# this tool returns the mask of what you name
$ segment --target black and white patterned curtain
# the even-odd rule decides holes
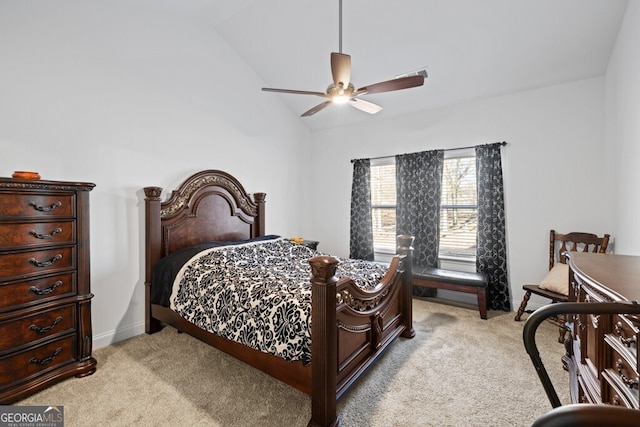
[[[370,167],[370,159],[359,159],[353,161],[353,173],[350,221],[350,258],[368,260],[374,260],[373,233],[372,229],[371,206]]]
[[[441,202],[441,188],[444,154],[443,150],[433,150],[416,153],[399,155],[396,156],[396,187],[397,191],[396,226],[397,234],[407,234],[415,236],[413,264],[418,266],[429,267],[437,267],[438,259],[440,206]]]
[[[488,289],[489,309],[497,310],[510,311],[509,287],[508,283],[504,199],[503,181],[501,159],[501,150],[502,142],[475,147],[478,196],[478,224],[476,265],[477,271],[486,273],[488,280]]]

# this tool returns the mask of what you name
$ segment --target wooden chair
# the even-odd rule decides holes
[[[605,253],[609,242],[610,234],[605,234],[602,238],[590,233],[576,232],[565,234],[556,233],[555,230],[551,230],[549,244],[549,272],[540,284],[526,284],[522,286],[525,294],[515,317],[515,321],[520,321],[532,293],[552,300],[552,303],[568,302],[568,270],[564,253],[568,251],[577,251],[599,253]],[[565,322],[566,316],[550,319],[560,327],[558,340],[560,344],[564,342],[566,331]]]

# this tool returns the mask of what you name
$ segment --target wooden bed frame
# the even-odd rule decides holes
[[[145,281],[146,297],[145,310],[146,332],[151,334],[160,330],[163,323],[185,332],[310,395],[312,402],[312,415],[308,426],[336,426],[340,424],[336,411],[337,401],[356,380],[385,350],[399,336],[411,339],[415,334],[412,323],[411,270],[412,236],[398,236],[398,251],[380,285],[374,291],[363,291],[347,278],[336,279],[334,275],[338,264],[337,258],[326,256],[313,257],[310,261],[310,278],[312,289],[312,314],[313,318],[311,363],[305,366],[300,362],[290,362],[276,356],[258,351],[201,329],[182,318],[169,308],[154,304],[150,301],[153,267],[161,258],[181,248],[211,241],[235,241],[265,235],[265,193],[254,193],[252,199],[235,177],[221,171],[207,170],[192,175],[162,203],[160,199],[162,187],[145,187],[145,235],[146,256]]]

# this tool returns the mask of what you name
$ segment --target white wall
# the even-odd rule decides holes
[[[315,132],[312,153],[316,167],[312,192],[317,200],[327,202],[314,205],[313,237],[321,241],[322,249],[338,255],[349,255],[349,227],[350,187],[352,170],[351,159],[373,157],[441,148],[454,148],[503,141],[509,144],[502,149],[505,192],[509,273],[512,299],[517,309],[522,297],[522,283],[539,283],[548,269],[548,231],[553,228],[561,232],[576,231],[609,232],[611,222],[607,207],[600,202],[608,190],[602,180],[602,161],[604,154],[604,78],[597,78],[567,84],[528,91],[420,113],[396,119],[372,121],[366,125]],[[330,174],[322,174],[319,165],[330,161],[334,163]],[[532,299],[531,308],[544,301]]]
[[[606,103],[607,177],[611,191],[611,208],[610,215],[615,219],[614,232],[617,237],[616,248],[617,253],[632,255],[640,255],[640,167],[640,1],[630,1],[610,60],[606,75]]]
[[[190,174],[203,169],[222,169],[236,176],[250,192],[267,192],[267,232],[305,236],[307,195],[303,180],[289,177],[306,177],[305,158],[310,135],[294,114],[260,92],[263,83],[207,24],[138,7],[124,1],[96,2],[58,0],[54,2],[0,1],[0,176],[10,176],[14,170],[36,170],[44,179],[92,182],[98,184],[91,195],[91,249],[94,341],[97,347],[144,332],[144,303],[143,186],[156,185],[171,191]]]

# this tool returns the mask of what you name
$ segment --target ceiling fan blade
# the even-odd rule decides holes
[[[310,91],[294,90],[285,89],[269,88],[262,88],[262,91],[274,92],[281,93],[294,94],[309,95],[313,95],[323,97],[327,97],[327,95],[323,92]]]
[[[360,88],[356,91],[356,95],[365,94],[363,93],[371,94],[387,92],[400,90],[424,85],[424,76],[420,75],[412,76],[395,79],[374,84]]]
[[[376,104],[361,99],[353,98],[350,101],[350,105],[360,110],[370,114],[376,114],[384,108]]]
[[[312,115],[320,111],[333,102],[330,99],[319,104],[302,114],[301,117],[307,117]]]
[[[331,67],[332,75],[335,87],[339,88],[341,84],[343,88],[347,88],[349,85],[351,70],[351,56],[346,54],[333,52],[331,54]]]

